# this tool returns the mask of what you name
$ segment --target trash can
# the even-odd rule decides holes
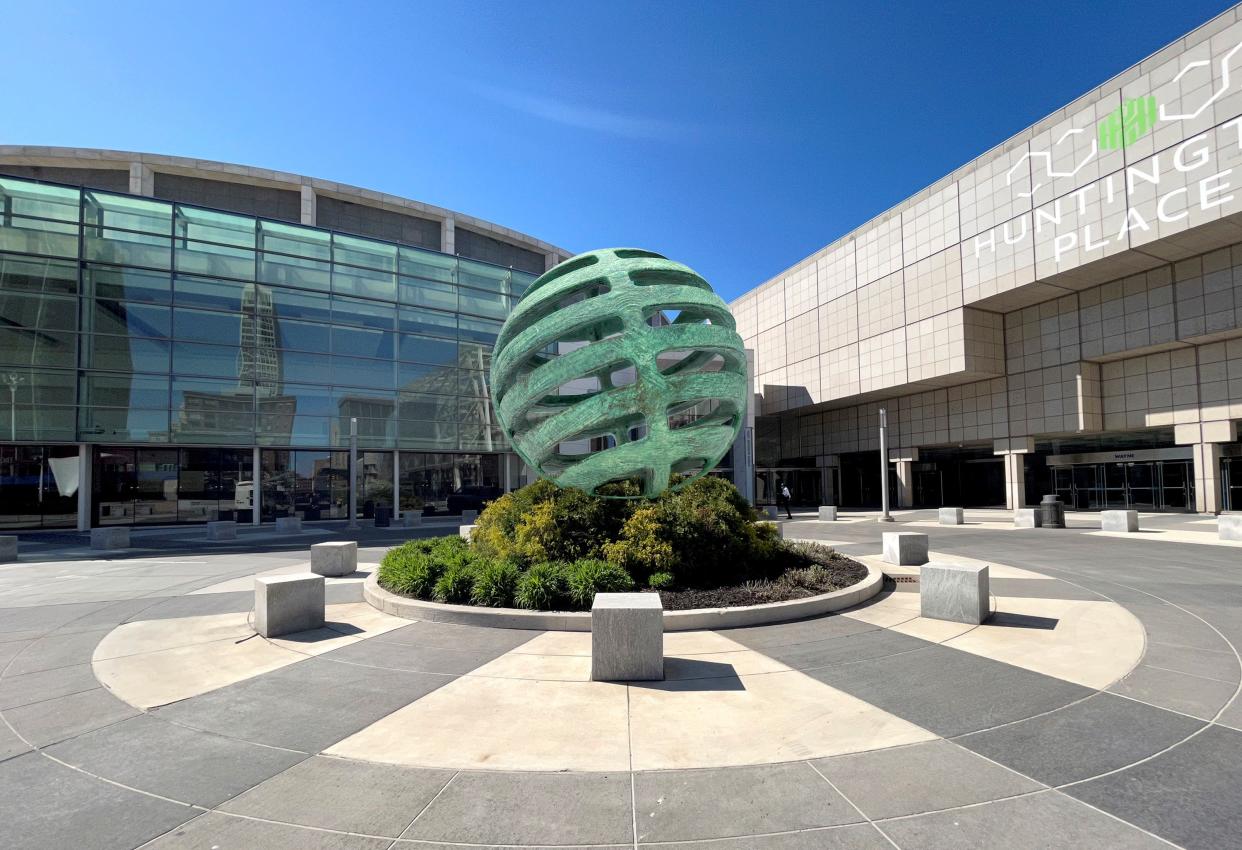
[[[391,518],[391,507],[385,504],[380,504],[374,506],[374,513],[375,527],[381,528],[390,526]]]
[[[1053,494],[1044,496],[1039,506],[1043,528],[1065,528],[1065,509],[1063,504],[1057,496]]]

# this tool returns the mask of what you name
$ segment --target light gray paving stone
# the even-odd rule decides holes
[[[396,838],[453,777],[454,771],[424,769],[321,757],[312,757],[258,785],[221,806],[224,811],[315,827]]]
[[[87,631],[50,634],[34,641],[15,657],[4,671],[4,676],[13,676],[90,662],[95,647],[111,629],[106,627]]]
[[[116,550],[130,548],[130,528],[122,526],[109,527],[93,528],[90,532],[90,545],[93,550]]]
[[[639,842],[650,842],[710,839],[787,831],[862,822],[860,814],[805,762],[700,770],[678,770],[635,773],[635,796]]]
[[[1239,667],[1237,657],[1232,652],[1196,649],[1153,642],[1149,642],[1143,660],[1144,665],[1162,668],[1197,676],[1235,683],[1239,682]]]
[[[234,817],[212,812],[200,816],[143,847],[142,850],[388,850],[392,842],[386,839],[321,831],[292,825]]]
[[[138,709],[116,698],[105,688],[98,688],[6,710],[5,718],[20,734],[34,745],[42,747],[139,715]]]
[[[667,850],[892,850],[892,846],[875,827],[868,825],[849,825],[773,835],[764,835],[727,839],[670,843],[640,843],[639,847],[660,848]]]
[[[458,650],[466,649],[497,654],[510,651],[544,632],[532,630],[499,629],[425,621],[414,621],[409,624],[369,639],[368,643],[384,642],[420,647]]]
[[[0,681],[0,709],[7,709],[38,702],[99,687],[89,662],[60,668],[4,677]]]
[[[992,575],[989,580],[990,590],[993,595],[999,597],[1045,598],[1050,599],[1093,601],[1101,601],[1105,598],[1100,594],[1080,586],[1056,579],[1020,578],[1003,578]]]
[[[0,633],[29,632],[25,637],[31,637],[60,629],[78,619],[108,607],[111,603],[103,602],[83,602],[52,605],[0,608]]]
[[[977,806],[879,822],[879,826],[904,850],[952,850],[1002,847],[1006,850],[1081,850],[1085,848],[1108,848],[1112,850],[1168,850],[1168,845],[1135,828],[1088,807],[1055,791],[1046,792],[987,803]]]
[[[844,795],[872,819],[895,817],[978,803],[1039,790],[1042,786],[1034,780],[992,763],[949,741],[936,741],[816,760],[814,764]]]
[[[1078,781],[1126,766],[1181,741],[1204,726],[1200,721],[1124,698],[1105,693],[1035,718],[955,739],[957,743],[1046,784],[1055,785]]]
[[[1237,688],[1236,684],[1207,679],[1169,670],[1160,669],[1142,664],[1121,680],[1108,688],[1111,692],[1131,697],[1164,708],[1207,720],[1212,719],[1232,698]]]
[[[1242,732],[1212,725],[1199,735],[1163,754],[1141,764],[1112,775],[1069,787],[1067,793],[1184,847],[1195,848],[1239,847],[1238,796],[1242,783]]]
[[[3,674],[12,660],[28,646],[32,644],[36,638],[0,642],[0,674]]]
[[[93,850],[131,850],[196,816],[197,810],[102,782],[35,753],[29,753],[0,763],[0,787],[7,790],[0,794],[0,846],[8,850],[48,850],[52,848],[89,848]],[[12,793],[9,789],[20,789],[20,793]]]
[[[363,664],[386,669],[442,674],[462,675],[470,672],[495,657],[495,653],[486,649],[473,649],[467,646],[451,649],[365,640],[332,651],[321,656],[327,660]]]
[[[923,649],[929,645],[927,641],[885,629],[875,629],[867,631],[823,640],[792,645],[771,647],[760,650],[765,654],[795,669],[806,670],[841,664],[863,663],[871,660],[901,653]]]
[[[237,591],[235,592],[195,594],[157,600],[153,603],[133,613],[126,621],[133,622],[149,620],[169,619],[225,613],[237,613],[251,611],[254,605],[254,591]]]
[[[405,833],[403,838],[490,845],[501,844],[606,844],[633,841],[630,775],[623,773],[477,773],[460,773]]]
[[[31,747],[9,728],[8,724],[0,723],[0,762],[4,761],[30,751]]]
[[[878,631],[879,627],[850,617],[831,614],[804,620],[767,626],[746,627],[719,631],[725,636],[766,653],[770,649],[872,631]]]
[[[126,786],[190,804],[213,807],[303,760],[304,754],[257,745],[191,729],[146,715],[141,715],[49,747],[48,752],[60,760]]]

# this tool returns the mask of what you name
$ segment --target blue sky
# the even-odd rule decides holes
[[[1034,3],[550,2],[233,3],[9,2],[4,8],[6,81],[0,87],[0,143],[116,148],[230,161],[313,175],[427,201],[492,220],[574,250],[630,244],[656,250],[696,268],[728,299],[748,290],[1230,6],[1218,0],[1054,0]]]

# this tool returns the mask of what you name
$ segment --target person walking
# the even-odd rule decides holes
[[[783,481],[779,481],[777,487],[777,502],[778,512],[783,507],[787,514],[787,519],[792,519],[791,507],[791,494],[789,489]]]

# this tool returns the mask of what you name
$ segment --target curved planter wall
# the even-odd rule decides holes
[[[834,592],[798,600],[739,607],[664,611],[664,631],[714,630],[777,623],[820,615],[848,608],[869,600],[879,593],[883,585],[883,573],[871,565],[863,564],[868,572],[866,577],[854,585]],[[364,587],[364,598],[374,607],[386,613],[409,619],[508,629],[548,630],[589,632],[591,628],[590,612],[548,612],[442,604],[399,596],[379,587],[377,570],[367,578]]]

